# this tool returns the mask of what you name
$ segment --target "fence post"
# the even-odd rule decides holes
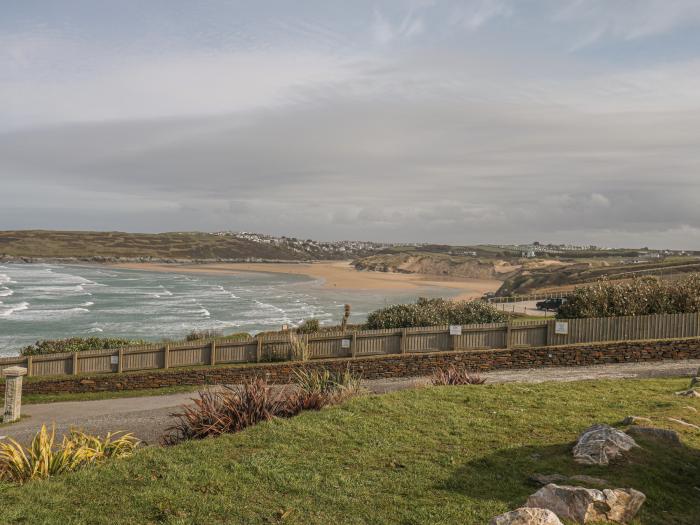
[[[27,377],[28,377],[32,376],[33,372],[33,356],[29,355],[26,360]]]
[[[215,357],[216,349],[216,343],[213,339],[210,344],[210,365],[215,365],[216,363],[216,355]]]
[[[163,348],[163,368],[166,369],[170,367],[170,347],[167,343]]]
[[[122,373],[124,369],[123,363],[124,355],[124,351],[123,347],[118,349],[118,354],[117,373]]]
[[[22,376],[26,374],[27,370],[18,366],[13,366],[3,369],[2,374],[5,378],[5,400],[2,421],[6,423],[10,423],[20,419],[22,392]]]
[[[72,357],[72,374],[74,375],[78,374],[79,370],[78,371],[79,366],[78,361],[78,354],[77,352],[73,352]]]
[[[256,358],[256,362],[261,362],[262,356],[262,351],[263,343],[262,336],[258,334],[257,339]]]
[[[357,336],[356,331],[352,331],[351,346],[351,357],[354,358],[357,356],[356,344],[357,342]]]
[[[402,354],[406,353],[407,337],[407,330],[408,329],[404,328],[401,330],[400,347],[400,351]]]
[[[511,348],[512,346],[512,339],[511,341],[512,336],[511,331],[512,333],[512,323],[509,319],[507,322],[506,331],[506,348]]]

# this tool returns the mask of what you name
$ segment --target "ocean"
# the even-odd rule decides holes
[[[124,337],[149,340],[180,339],[193,329],[214,329],[227,334],[242,331],[252,333],[281,328],[283,324],[295,325],[305,319],[316,318],[324,324],[337,324],[343,316],[343,304],[348,303],[352,306],[351,322],[362,322],[369,311],[389,304],[413,301],[420,296],[450,295],[448,290],[428,286],[412,292],[350,291],[323,288],[320,281],[304,276],[283,274],[242,272],[230,275],[212,275],[113,269],[109,267],[49,264],[5,264],[0,265],[0,356],[16,355],[21,347],[41,339],[81,336]]]

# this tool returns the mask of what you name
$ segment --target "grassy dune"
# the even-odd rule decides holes
[[[127,524],[159,523],[422,524],[485,524],[491,516],[519,506],[536,488],[526,481],[531,473],[587,474],[606,478],[616,487],[635,487],[649,497],[635,524],[700,524],[700,433],[665,420],[670,415],[700,425],[700,414],[686,407],[700,408],[700,400],[675,397],[672,393],[688,383],[682,379],[657,379],[538,384],[507,384],[476,387],[439,387],[358,398],[344,405],[254,427],[239,434],[167,448],[145,448],[132,458],[21,487],[0,485],[0,523]],[[579,432],[593,422],[617,423],[628,414],[654,418],[658,425],[678,430],[686,446],[674,449],[648,440],[628,458],[606,468],[580,466],[571,461],[570,447]]]
[[[149,257],[161,259],[234,259],[251,257],[269,259],[297,260],[303,258],[301,254],[285,248],[257,243],[249,240],[198,232],[179,232],[152,234],[113,232],[76,232],[64,231],[28,230],[26,231],[0,231],[0,255],[20,257],[68,258],[113,257]]]

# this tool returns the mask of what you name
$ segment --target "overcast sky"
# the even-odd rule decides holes
[[[632,0],[316,1],[64,0],[60,1],[0,0],[0,229],[36,228],[139,231],[242,230],[313,238],[460,243],[545,241],[700,249],[700,3],[696,0]]]

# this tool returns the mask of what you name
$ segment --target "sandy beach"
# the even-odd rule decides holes
[[[305,275],[321,281],[324,288],[355,290],[369,290],[408,291],[428,287],[438,287],[453,290],[447,297],[455,299],[469,299],[481,297],[484,293],[497,290],[501,286],[501,281],[490,279],[458,279],[451,277],[445,278],[438,276],[362,271],[358,271],[347,261],[325,261],[309,263],[230,263],[195,264],[134,263],[126,263],[111,265],[116,268],[166,272],[202,273],[211,275],[220,274],[233,274],[241,272],[261,272]]]

